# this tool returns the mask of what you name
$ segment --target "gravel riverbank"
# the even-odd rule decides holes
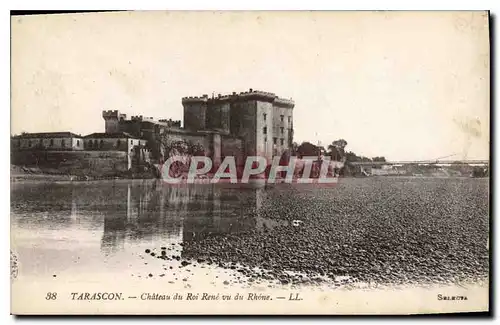
[[[197,240],[184,242],[182,258],[214,263],[221,267],[236,270],[250,279],[276,279],[285,284],[294,284],[335,281],[342,277],[348,282],[390,284],[459,283],[463,281],[481,281],[487,278],[489,268],[488,233],[489,213],[487,180],[450,178],[446,179],[374,178],[370,179],[351,179],[331,187],[303,186],[281,184],[267,190],[261,206],[257,209],[235,219],[236,223],[248,218],[255,218],[275,222],[272,227],[264,225],[238,234],[208,234]]]

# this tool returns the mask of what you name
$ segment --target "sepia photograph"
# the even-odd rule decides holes
[[[488,11],[111,11],[107,12],[11,14],[10,201],[10,312],[14,315],[393,315],[490,313],[490,15]]]

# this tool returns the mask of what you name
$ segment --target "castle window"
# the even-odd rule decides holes
[[[32,143],[30,139],[28,142],[28,146],[31,147],[32,145]]]
[[[63,138],[61,141],[61,147],[65,147],[65,141]]]
[[[291,116],[288,116],[288,123],[292,122],[291,121]]]
[[[267,114],[265,113],[264,112],[263,117],[263,118],[265,122],[267,118]]]
[[[92,140],[91,139],[88,143],[89,148],[92,148],[93,144]]]
[[[273,139],[273,144],[277,144],[277,139],[275,136]]]
[[[284,127],[280,127],[281,134],[285,133],[284,132]]]
[[[94,140],[94,146],[97,150],[98,146],[98,141],[96,140]]]
[[[267,137],[264,137],[264,142],[267,142]]]
[[[81,141],[77,140],[77,146],[80,146],[80,142]]]
[[[53,146],[54,144],[54,140],[52,139],[50,139],[50,146]]]
[[[130,144],[133,145],[133,140],[132,141],[131,139]]]
[[[104,143],[102,139],[101,138],[99,147],[102,148]]]
[[[284,140],[282,137],[280,140],[280,144],[283,145],[284,145]]]
[[[263,134],[267,134],[267,127],[264,127],[263,130]]]
[[[284,120],[284,115],[280,115],[280,119],[282,123]]]
[[[118,139],[116,143],[116,146],[119,147],[120,147],[121,141]]]

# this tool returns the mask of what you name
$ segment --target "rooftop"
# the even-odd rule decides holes
[[[82,138],[82,136],[71,132],[49,132],[33,133],[29,133],[23,132],[22,134],[14,136],[14,138],[74,138],[72,137]]]
[[[234,92],[231,94],[227,94],[223,95],[219,94],[215,95],[213,94],[210,98],[206,93],[201,96],[191,96],[182,98],[182,102],[207,102],[212,101],[235,100],[241,100],[262,99],[260,100],[275,102],[280,105],[294,107],[294,102],[291,98],[289,99],[282,98],[278,96],[274,93],[257,90],[250,88],[249,91],[242,92],[238,93]]]
[[[120,138],[129,138],[138,139],[138,138],[128,133],[124,132],[120,132],[116,133],[94,133],[84,136],[84,138],[111,138],[115,139]]]
[[[141,115],[137,116],[132,116],[129,120],[125,119],[121,121],[124,123],[134,123],[138,122],[145,123],[149,123],[166,127],[180,127],[181,121],[179,120],[165,119],[161,119],[157,120],[152,117],[145,117]]]

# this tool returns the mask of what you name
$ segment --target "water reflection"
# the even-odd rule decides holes
[[[235,234],[261,227],[270,221],[259,217],[259,209],[265,197],[265,190],[261,188],[241,188],[218,184],[172,186],[157,181],[141,181],[137,182],[100,182],[56,184],[13,184],[11,206],[14,226],[31,230],[60,230],[50,234],[55,236],[62,231],[78,232],[74,239],[80,240],[81,230],[87,230],[93,234],[102,229],[100,240],[100,249],[105,254],[112,254],[138,244],[148,244],[153,247],[165,246],[171,243],[200,240],[208,236],[229,233]]]

